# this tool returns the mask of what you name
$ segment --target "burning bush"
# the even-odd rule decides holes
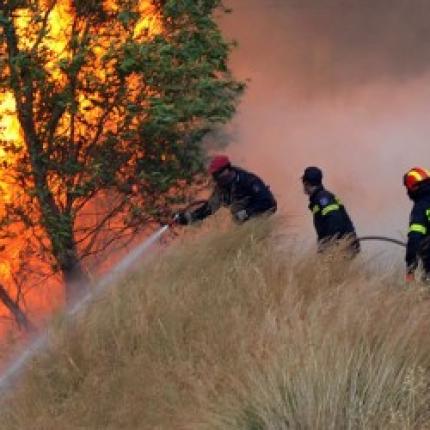
[[[5,248],[1,255],[0,270],[4,282],[14,282],[19,288],[13,300],[19,303],[29,284],[46,283],[46,276],[59,272],[66,287],[66,297],[71,298],[80,293],[88,278],[83,259],[96,254],[121,238],[130,238],[138,230],[160,221],[171,203],[184,198],[183,182],[192,182],[200,171],[204,154],[200,143],[203,136],[215,126],[228,120],[234,112],[235,100],[243,86],[231,78],[226,64],[230,45],[224,41],[211,14],[219,4],[217,0],[184,2],[168,1],[84,0],[0,0],[0,109],[2,130],[0,156],[3,166],[0,178],[0,187],[3,193],[0,208],[1,237]]]

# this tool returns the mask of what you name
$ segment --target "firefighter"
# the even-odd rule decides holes
[[[350,243],[349,247],[353,255],[359,252],[360,247],[357,238],[354,226],[345,208],[339,199],[333,194],[324,188],[322,181],[323,177],[322,171],[317,167],[307,167],[304,172],[302,178],[304,193],[309,196],[309,208],[313,215],[314,225],[316,230],[319,248],[320,253],[330,244],[339,239],[349,239]]]
[[[224,155],[217,155],[211,160],[208,171],[212,176],[214,183],[214,188],[212,194],[209,199],[196,209],[191,211],[181,211],[175,216],[175,220],[178,224],[185,225],[204,219],[213,214],[222,206],[229,207],[233,218],[238,223],[242,223],[254,217],[264,214],[273,214],[277,209],[277,203],[268,186],[257,176],[238,167],[232,165],[228,157]]]
[[[407,190],[407,194],[414,204],[410,215],[410,219],[408,237],[406,254],[405,258],[407,267],[407,281],[413,281],[415,278],[415,272],[421,259],[424,271],[424,280],[430,283],[430,170],[416,167],[408,171],[404,176],[404,185]]]

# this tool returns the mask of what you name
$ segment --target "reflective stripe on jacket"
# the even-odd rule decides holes
[[[408,271],[412,272],[417,268],[419,259],[422,258],[425,271],[430,274],[430,192],[417,198],[412,209],[410,216],[407,247],[405,259]]]
[[[336,196],[322,187],[319,187],[310,197],[310,201],[309,208],[313,214],[314,224],[317,233],[318,241],[323,241],[330,240],[334,238],[341,238],[347,236],[355,236],[355,228],[344,206]]]

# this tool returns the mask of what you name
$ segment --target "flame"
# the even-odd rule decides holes
[[[15,100],[12,93],[7,93],[2,96],[0,103],[0,130],[4,139],[12,143],[21,143],[21,136],[19,123],[15,113],[16,111],[16,107]],[[1,195],[0,206],[0,216],[5,214],[3,204],[11,201],[12,195],[12,191],[6,181],[6,176],[4,167],[7,167],[10,161],[8,155],[3,147],[0,147],[0,172],[0,191]]]
[[[45,0],[41,2],[42,14],[46,11],[50,10],[47,20],[46,35],[41,42],[37,40],[37,35],[43,24],[42,20],[33,21],[32,15],[28,9],[17,9],[14,19],[19,42],[19,48],[29,50],[37,43],[47,52],[48,58],[45,71],[60,90],[67,81],[61,66],[61,61],[66,61],[72,58],[72,54],[69,42],[76,17],[73,0]],[[33,240],[32,233],[27,231],[21,226],[15,226],[9,230],[13,237],[0,244],[0,282],[12,291],[12,281],[14,273],[22,262],[26,241]],[[11,145],[23,152],[24,148],[23,134],[17,117],[15,100],[12,92],[5,92],[0,94],[0,131],[3,144]],[[11,176],[10,172],[16,164],[18,157],[13,151],[6,151],[4,147],[0,147],[0,217],[5,215],[6,205],[16,198],[24,198],[21,189]],[[133,34],[136,39],[149,38],[161,33],[162,27],[159,11],[151,0],[142,0],[138,3],[137,8],[140,18],[135,24]],[[33,288],[26,299],[27,307],[30,313],[35,312],[47,313],[58,305],[60,298],[58,283],[50,282],[56,287],[56,292]],[[104,28],[102,23],[98,33],[104,39],[91,48],[95,58],[100,59],[107,50],[111,41],[108,28]],[[77,101],[80,111],[88,109],[88,122],[97,117],[98,111],[94,104],[94,98],[91,102],[82,94],[78,94]],[[117,0],[104,0],[103,5],[104,10],[107,14],[120,12]],[[97,62],[93,66],[93,71],[100,80],[105,80],[106,71]],[[137,94],[141,87],[136,78],[129,78],[136,83],[134,90]],[[67,120],[71,118],[66,116],[60,127],[67,127]],[[0,310],[0,318],[8,313]],[[114,123],[107,125],[114,130]],[[57,190],[59,195],[61,199],[61,191]]]

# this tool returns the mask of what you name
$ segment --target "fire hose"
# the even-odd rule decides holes
[[[402,247],[406,247],[407,245],[405,242],[395,239],[383,236],[365,236],[357,239],[358,242],[371,241],[377,241],[393,243]]]

